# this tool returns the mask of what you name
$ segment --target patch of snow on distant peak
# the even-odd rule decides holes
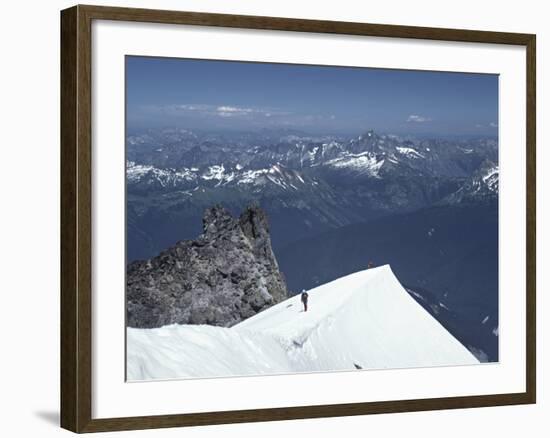
[[[282,181],[279,179],[268,174],[266,177],[269,181],[284,189],[286,189],[288,188],[286,184]]]
[[[375,154],[367,152],[356,154],[348,154],[344,156],[327,161],[326,165],[336,168],[352,170],[362,174],[367,174],[374,177],[377,177],[380,169],[384,163],[384,159],[378,160]]]
[[[205,180],[211,180],[215,179],[218,180],[222,180],[224,176],[225,170],[225,168],[223,164],[219,165],[217,165],[209,166],[207,170],[201,177]]]
[[[151,165],[138,164],[133,161],[126,161],[126,178],[129,183],[139,183],[144,180],[149,184],[159,183],[162,187],[174,186],[180,183],[194,181],[198,178],[192,169],[184,168],[179,170],[173,169],[161,169]]]
[[[498,191],[499,179],[499,166],[495,166],[487,170],[486,172],[482,177],[483,181],[492,192],[496,192]]]
[[[277,162],[277,164],[272,165],[270,169],[269,168],[269,173],[274,174],[274,173],[281,174],[282,174],[282,171],[280,166]]]
[[[425,156],[414,149],[409,147],[396,147],[396,150],[401,154],[405,155],[410,158],[425,158]]]
[[[217,181],[216,187],[220,186],[225,185],[236,179],[236,175],[233,171],[227,172],[226,171],[225,167],[222,163],[221,165],[213,165],[208,167],[201,177],[204,181]]]
[[[493,176],[499,172],[498,167],[495,167],[491,169],[483,176],[484,183],[485,182],[489,179],[493,177]]]
[[[269,171],[269,169],[258,169],[254,170],[248,170],[242,173],[236,184],[258,184],[262,183],[264,177]]]
[[[408,292],[418,298],[423,301],[426,301],[426,299],[419,293],[411,289],[407,289]]]

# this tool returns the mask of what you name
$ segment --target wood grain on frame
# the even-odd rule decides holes
[[[511,33],[297,19],[90,6],[76,6],[61,12],[61,345],[61,427],[76,432],[91,432],[294,419],[432,410],[536,403],[536,187],[536,39],[535,35]],[[91,245],[92,241],[91,202],[92,179],[91,132],[91,22],[95,19],[305,32],[435,40],[519,45],[526,47],[527,157],[527,237],[526,241],[527,271],[526,293],[527,311],[526,392],[522,393],[345,404],[170,415],[91,419],[92,393],[92,346]]]

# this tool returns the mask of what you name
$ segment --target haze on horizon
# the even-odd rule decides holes
[[[355,67],[344,67],[203,60],[126,56],[126,106],[127,128],[133,130],[163,127],[171,127],[202,130],[223,130],[250,131],[262,129],[287,129],[315,133],[356,134],[370,129],[397,134],[447,136],[498,136],[498,75],[469,73],[398,70]]]

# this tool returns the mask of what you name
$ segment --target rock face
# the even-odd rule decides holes
[[[127,325],[131,327],[150,328],[176,323],[181,324],[205,324],[229,327],[287,298],[287,289],[271,247],[267,215],[257,206],[248,207],[239,218],[235,218],[224,208],[216,206],[206,210],[203,219],[203,233],[196,240],[179,242],[150,260],[134,262],[128,265],[126,293],[127,307]]]

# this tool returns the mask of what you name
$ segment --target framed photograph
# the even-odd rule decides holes
[[[483,31],[88,6],[76,6],[61,12],[61,426],[76,433],[536,403],[535,175],[535,35]]]

